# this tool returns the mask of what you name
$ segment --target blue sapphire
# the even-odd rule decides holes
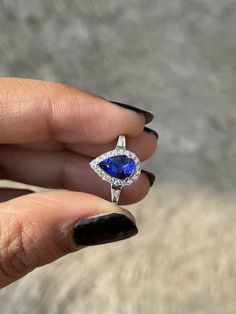
[[[135,171],[135,163],[133,159],[129,158],[125,155],[120,155],[116,156],[110,157],[106,159],[99,163],[99,167],[102,169],[111,176],[116,178],[119,179],[124,179],[131,176]]]

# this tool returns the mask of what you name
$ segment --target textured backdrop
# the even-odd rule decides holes
[[[205,199],[206,208],[216,194],[228,202],[228,193],[235,191],[236,177],[236,143],[235,139],[236,129],[236,0],[118,0],[88,0],[84,1],[68,0],[39,0],[0,0],[0,76],[17,76],[59,81],[74,85],[113,100],[125,102],[151,110],[156,114],[156,120],[150,125],[160,131],[159,152],[147,165],[157,173],[157,183],[163,193],[168,185],[177,187],[170,189],[174,199],[178,198],[177,207],[185,203],[186,192],[178,186],[191,186],[195,205],[197,195],[203,190],[211,191]],[[195,301],[177,311],[175,307],[179,300],[177,296],[166,297],[164,292],[159,295],[159,308],[150,307],[148,313],[198,313],[218,313],[216,309],[208,310],[204,306],[199,310],[198,304],[213,303],[214,299],[204,300],[204,294],[197,295]],[[3,313],[13,313],[14,308],[10,308],[12,287],[2,295],[0,308],[5,305]],[[124,313],[142,313],[145,306],[138,307],[136,298]],[[98,313],[123,313],[121,310],[108,306],[107,312],[98,309]],[[203,259],[205,244],[203,236],[202,242],[197,243]],[[165,276],[157,277],[157,281],[153,281],[147,276],[150,283],[164,282]],[[209,268],[215,270],[214,280],[220,279],[212,261]],[[236,306],[233,302],[227,313],[235,313]],[[152,209],[158,212],[161,208],[156,201]],[[162,207],[169,207],[169,200],[165,206],[165,198],[162,194]],[[225,309],[223,296],[219,312]],[[171,253],[167,249],[165,258],[171,258]],[[217,236],[218,225],[211,231]],[[155,193],[150,196],[151,204],[156,197]],[[164,275],[169,274],[170,269],[164,268]],[[34,306],[42,301],[34,299]],[[176,223],[175,231],[182,226]],[[141,215],[140,222],[141,229],[143,219]],[[228,230],[226,222],[223,231]],[[24,309],[23,313],[33,313]],[[170,309],[164,306],[170,303]],[[188,211],[184,204],[183,211]],[[87,310],[80,313],[91,313]],[[207,230],[208,224],[202,229]],[[216,259],[215,254],[210,260]],[[189,297],[186,293],[186,303]],[[157,285],[158,289],[165,289]]]
[[[184,181],[210,184],[219,189],[229,189],[235,187],[236,177],[235,156],[236,144],[233,136],[236,132],[236,38],[235,34],[236,24],[236,0],[230,0],[118,0],[56,1],[0,0],[0,76],[19,76],[60,81],[74,85],[111,99],[118,100],[153,110],[157,118],[153,125],[160,131],[160,154],[151,162],[152,167],[158,168],[158,181]]]

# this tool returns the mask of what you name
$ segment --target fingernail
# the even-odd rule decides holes
[[[153,173],[146,170],[142,170],[142,174],[143,172],[148,178],[150,183],[150,187],[152,187],[155,181],[155,175]]]
[[[144,129],[145,132],[149,133],[153,133],[156,137],[158,139],[159,138],[159,134],[154,130],[150,128],[145,126]]]
[[[74,239],[77,245],[81,246],[85,246],[103,244],[116,241],[122,240],[133,236],[138,233],[138,229],[134,222],[125,215],[116,213],[107,214],[85,218],[76,223],[74,229]]]
[[[114,101],[109,101],[112,103],[122,107],[126,109],[129,109],[141,114],[143,114],[145,118],[145,124],[147,124],[151,122],[154,118],[154,117],[153,113],[150,112],[133,106],[129,105]]]

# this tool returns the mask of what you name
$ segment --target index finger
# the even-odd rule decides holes
[[[66,143],[105,143],[109,142],[121,134],[134,137],[141,133],[145,123],[145,119],[143,115],[131,110],[125,109],[102,98],[86,92],[82,91],[77,88],[58,83],[48,82],[35,80],[11,78],[0,78],[0,143],[25,143],[50,140],[55,140]]]

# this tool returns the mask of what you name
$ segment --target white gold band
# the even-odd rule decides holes
[[[136,181],[139,177],[141,173],[141,168],[140,161],[136,155],[132,152],[126,149],[126,139],[125,135],[120,135],[117,141],[117,145],[115,149],[111,151],[105,153],[90,162],[91,168],[105,181],[109,182],[111,186],[111,202],[118,203],[121,191],[123,187],[131,184]]]

